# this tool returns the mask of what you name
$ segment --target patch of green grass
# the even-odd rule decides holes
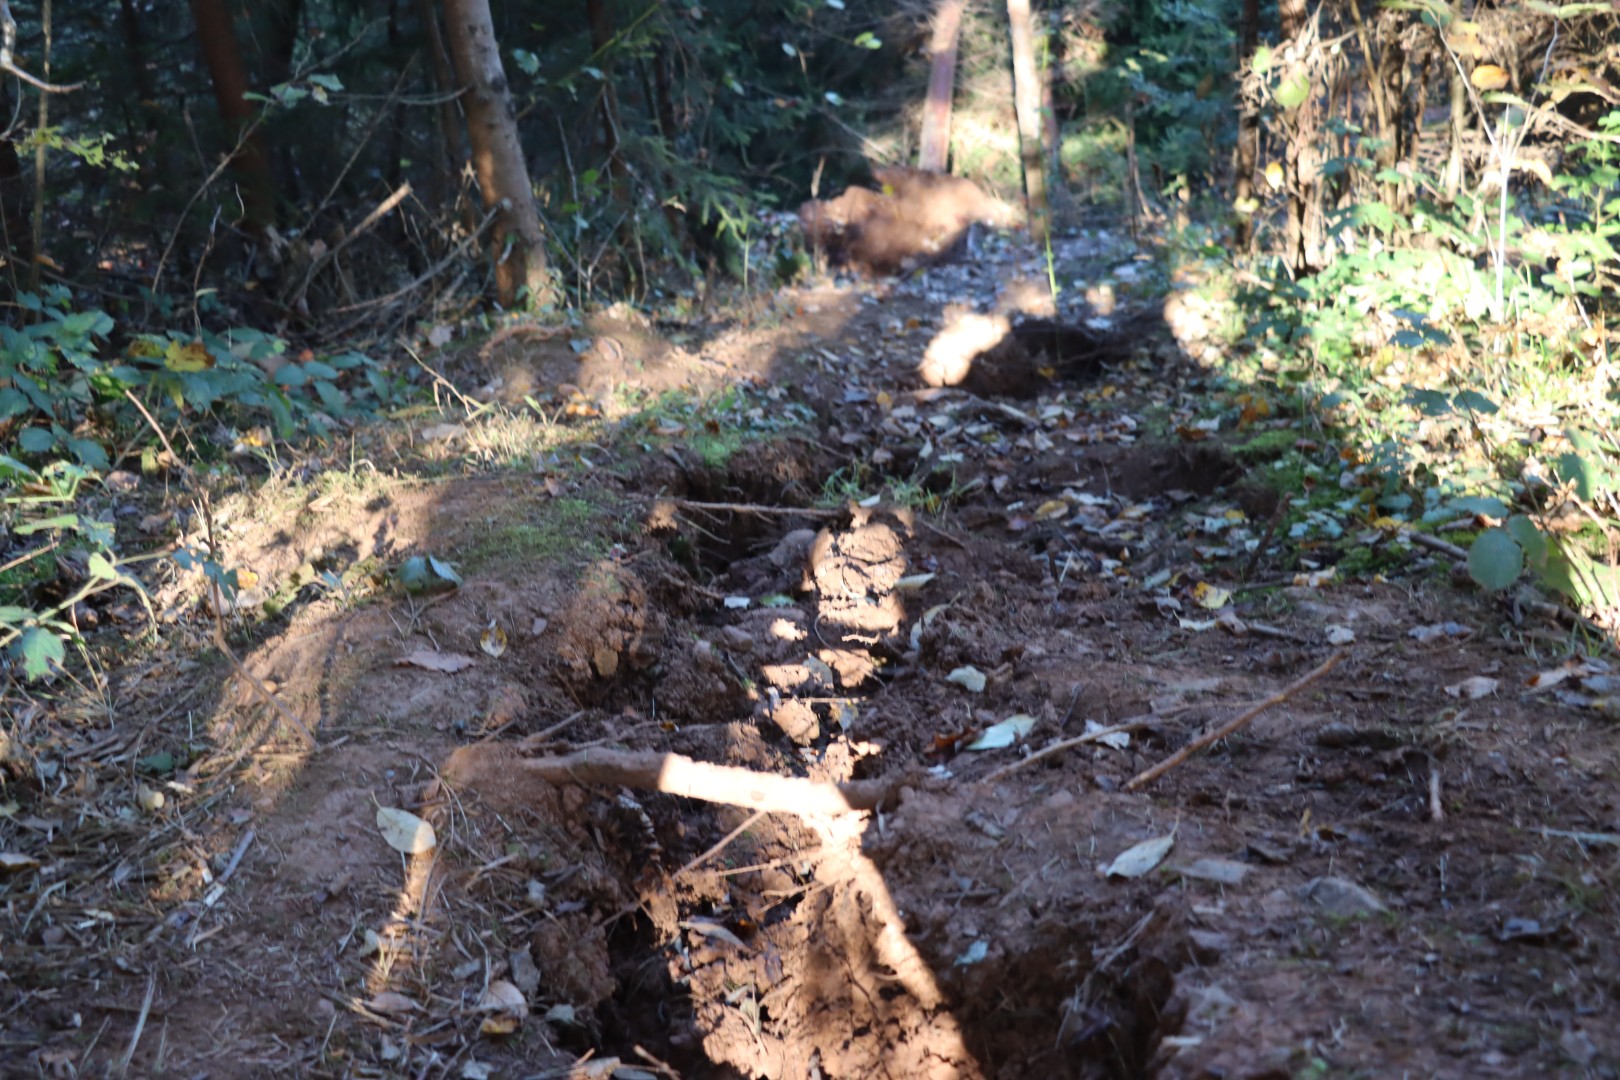
[[[749,433],[736,429],[722,428],[716,432],[706,430],[693,435],[686,443],[687,447],[699,457],[707,468],[714,470],[722,469],[750,438]]]
[[[669,391],[658,394],[630,393],[621,395],[620,404],[627,414],[619,430],[626,441],[646,447],[676,446],[697,456],[708,470],[724,469],[743,446],[770,438],[781,432],[802,426],[812,415],[806,407],[770,400],[743,387],[731,386],[705,398],[679,391]]]
[[[566,558],[596,558],[606,551],[606,545],[597,528],[597,508],[589,501],[579,498],[560,498],[541,503],[517,506],[480,531],[472,545],[460,554],[461,560],[469,570],[499,564],[560,561]]]
[[[1245,442],[1233,447],[1233,453],[1240,461],[1249,462],[1265,461],[1282,457],[1293,448],[1299,437],[1298,432],[1292,428],[1280,428],[1258,433]]]

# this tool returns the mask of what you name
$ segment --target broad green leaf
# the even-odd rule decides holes
[[[1275,92],[1276,101],[1286,110],[1296,109],[1310,97],[1311,85],[1309,74],[1302,69],[1297,69],[1283,78]]]
[[[1455,401],[1458,406],[1482,414],[1491,415],[1499,412],[1499,407],[1493,400],[1474,390],[1462,390],[1456,394]]]
[[[1504,527],[1523,550],[1527,563],[1531,568],[1539,571],[1546,568],[1549,552],[1549,544],[1546,536],[1531,519],[1524,515],[1513,515],[1506,522]]]
[[[47,453],[55,444],[56,438],[49,428],[34,426],[23,429],[17,437],[17,444],[25,452],[37,454]]]
[[[1559,478],[1565,482],[1573,484],[1577,495],[1584,500],[1592,500],[1599,492],[1607,487],[1608,477],[1592,458],[1582,454],[1567,452],[1558,456],[1555,462],[1555,471]]]
[[[37,626],[27,628],[10,646],[14,654],[22,659],[27,677],[33,679],[41,677],[49,671],[52,663],[60,664],[65,658],[65,650],[62,640],[52,631]]]
[[[92,577],[101,580],[117,581],[121,575],[102,552],[92,552],[87,561],[87,570]]]
[[[1441,416],[1450,414],[1454,409],[1450,397],[1439,391],[1428,389],[1415,389],[1408,392],[1407,402],[1424,414],[1430,416]]]
[[[1469,496],[1453,500],[1449,505],[1452,510],[1463,513],[1483,515],[1496,518],[1505,518],[1510,514],[1509,509],[1501,500],[1486,496]]]
[[[1524,551],[1508,532],[1500,528],[1494,528],[1484,531],[1477,537],[1469,551],[1467,564],[1470,575],[1481,587],[1491,591],[1498,591],[1507,587],[1517,580],[1524,567]]]

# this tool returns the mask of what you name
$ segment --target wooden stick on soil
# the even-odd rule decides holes
[[[805,507],[787,507],[725,502],[708,502],[683,499],[672,499],[668,501],[679,507],[686,509],[716,512],[746,513],[765,516],[803,516],[815,518],[834,518],[848,512],[840,509],[829,509]]]
[[[1242,729],[1263,712],[1314,684],[1341,662],[1347,654],[1343,649],[1331,655],[1318,667],[1275,694],[1252,707],[1225,724],[1188,744],[1169,757],[1139,774],[1124,785],[1124,790],[1133,790],[1157,778],[1187,760],[1196,753]]]
[[[759,773],[746,769],[699,762],[681,755],[593,748],[559,757],[520,760],[518,766],[553,784],[573,783],[631,787],[639,790],[663,792],[700,800],[764,811],[792,812],[802,815],[837,814],[878,808],[890,795],[895,781],[866,780],[837,784]]]
[[[1165,719],[1165,715],[1148,715],[1134,718],[1055,743],[1018,760],[996,769],[982,778],[981,782],[992,782],[1016,770],[1057,753],[1078,746],[1101,741],[1114,734],[1132,732],[1159,726]]]

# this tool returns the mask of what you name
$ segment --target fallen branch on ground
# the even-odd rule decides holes
[[[699,762],[678,754],[592,749],[560,757],[519,760],[519,767],[553,784],[573,783],[618,786],[668,793],[710,802],[766,811],[792,812],[802,815],[833,814],[876,809],[897,789],[898,781],[866,780],[837,784],[759,773],[747,769]]]
[[[1306,675],[1218,728],[1195,740],[1167,758],[1139,774],[1124,785],[1124,790],[1133,790],[1157,778],[1188,759],[1197,752],[1237,732],[1266,710],[1314,684],[1345,658],[1347,652],[1339,650]]]

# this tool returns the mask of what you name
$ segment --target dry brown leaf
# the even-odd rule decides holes
[[[392,991],[382,991],[365,1003],[366,1007],[374,1012],[385,1015],[403,1014],[418,1011],[419,1007],[416,1002],[405,995]]]
[[[395,661],[397,666],[410,666],[448,674],[458,672],[473,665],[476,661],[472,657],[457,653],[448,653],[430,649],[419,649]]]
[[[20,853],[10,852],[0,852],[0,873],[12,874],[31,869],[37,869],[40,865],[37,859]]]
[[[377,825],[385,840],[395,850],[408,855],[422,854],[436,847],[436,835],[432,825],[416,815],[396,808],[379,807],[376,814]]]

